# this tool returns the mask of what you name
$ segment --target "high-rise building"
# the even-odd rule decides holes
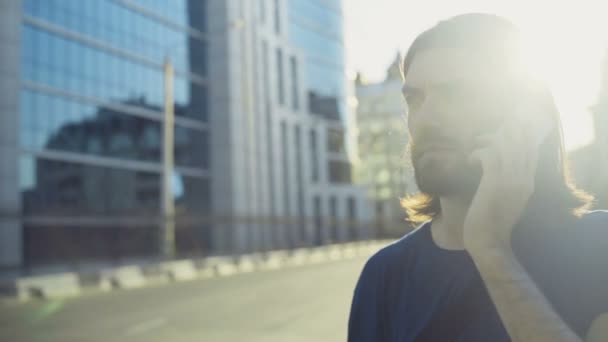
[[[209,165],[208,88],[205,29],[206,25],[205,2],[182,0],[128,1],[2,0],[1,70],[0,81],[4,90],[0,96],[2,137],[0,191],[2,195],[1,211],[0,264],[7,265],[44,263],[76,258],[102,256],[104,251],[120,255],[146,254],[154,245],[141,242],[157,240],[157,226],[160,213],[161,159],[163,108],[163,61],[168,58],[175,67],[175,166],[174,174],[176,207],[184,213],[206,213],[210,207]]]
[[[352,179],[351,159],[355,156],[349,154],[348,143],[350,118],[353,114],[347,104],[348,92],[348,84],[346,74],[344,38],[344,20],[341,0],[288,0],[288,7],[289,32],[288,39],[301,53],[300,63],[305,63],[303,79],[304,94],[307,100],[307,111],[326,122],[326,132],[322,132],[327,137],[328,163],[330,182],[335,183],[350,183]],[[291,67],[295,67],[297,59],[292,59]]]
[[[336,216],[342,218],[366,219],[366,204],[361,189],[349,183],[347,167],[332,165],[333,141],[327,134],[341,116],[334,109],[341,107],[339,93],[318,92],[312,106],[307,84],[313,80],[305,53],[290,41],[289,2],[282,0],[239,1],[235,0],[7,0],[0,3],[0,89],[0,266],[27,265],[90,258],[156,254],[161,207],[163,116],[163,62],[168,59],[174,67],[175,163],[172,180],[177,219],[177,243],[179,252],[225,253],[286,247],[328,242],[331,236],[326,221],[329,195],[336,197]],[[338,227],[334,240],[365,236],[361,229],[354,231]],[[196,218],[213,216],[211,223]],[[335,55],[335,63],[343,63],[343,57]],[[318,106],[332,109],[319,113]]]
[[[361,227],[353,227],[346,224],[331,224],[333,216],[338,220],[367,221],[370,212],[363,188],[352,185],[349,159],[345,146],[345,84],[344,53],[340,52],[318,59],[328,35],[333,50],[343,50],[341,1],[258,0],[254,1],[209,1],[209,30],[222,33],[212,35],[210,47],[211,79],[216,80],[212,92],[230,95],[211,99],[212,111],[226,113],[221,117],[212,117],[213,137],[220,140],[215,143],[225,149],[225,153],[212,153],[211,166],[224,167],[225,173],[214,172],[213,191],[214,210],[231,213],[233,217],[277,217],[287,219],[278,225],[262,223],[233,225],[235,230],[217,230],[219,240],[234,243],[238,249],[259,249],[270,244],[282,247],[316,244],[365,237],[369,232]],[[325,33],[327,20],[332,21],[333,32]],[[240,29],[227,29],[233,25],[239,22]],[[308,9],[303,13],[298,7]],[[329,67],[334,72],[324,72]]]
[[[399,53],[393,62],[387,70],[385,79],[380,82],[369,83],[359,74],[355,81],[356,94],[358,102],[357,109],[357,118],[359,159],[355,165],[355,180],[358,184],[367,185],[369,198],[374,204],[375,228],[379,230],[381,235],[401,236],[408,228],[404,220],[405,212],[400,206],[400,198],[416,191],[412,168],[406,153],[408,140],[407,125],[405,121],[406,105],[401,93],[402,83],[400,68],[401,57]]]

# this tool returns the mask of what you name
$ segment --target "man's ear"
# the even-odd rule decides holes
[[[598,316],[592,323],[586,337],[585,342],[604,342],[608,341],[608,311]]]

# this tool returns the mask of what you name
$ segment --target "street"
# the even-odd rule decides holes
[[[33,301],[25,303],[2,302],[0,312],[1,341],[243,341],[345,341],[350,301],[357,278],[366,258],[359,257],[352,259],[271,271],[242,274],[230,277],[209,279],[162,285],[140,289],[91,294],[76,298],[50,301]]]

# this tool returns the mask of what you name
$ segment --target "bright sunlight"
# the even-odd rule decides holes
[[[448,2],[433,0],[418,3],[414,6],[412,1],[378,0],[372,10],[364,0],[350,0],[346,8],[346,29],[349,66],[352,71],[360,71],[370,80],[382,79],[386,67],[392,61],[397,50],[404,52],[418,33],[442,19],[455,15],[470,12],[482,12],[493,13],[506,17],[519,26],[528,43],[529,53],[532,57],[532,66],[551,87],[562,117],[567,149],[572,150],[593,141],[593,125],[588,108],[595,102],[599,83],[600,65],[605,52],[608,25],[602,17],[602,2],[579,1],[560,4],[555,2],[516,0],[506,2],[493,0]]]

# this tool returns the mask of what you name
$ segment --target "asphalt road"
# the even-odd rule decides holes
[[[19,303],[11,301],[0,303],[0,341],[175,341],[245,341],[250,342],[297,341],[345,341],[349,307],[354,285],[366,259],[360,258],[279,270],[236,275],[231,277],[210,279],[164,285],[133,290],[91,294],[76,298],[62,300]]]

